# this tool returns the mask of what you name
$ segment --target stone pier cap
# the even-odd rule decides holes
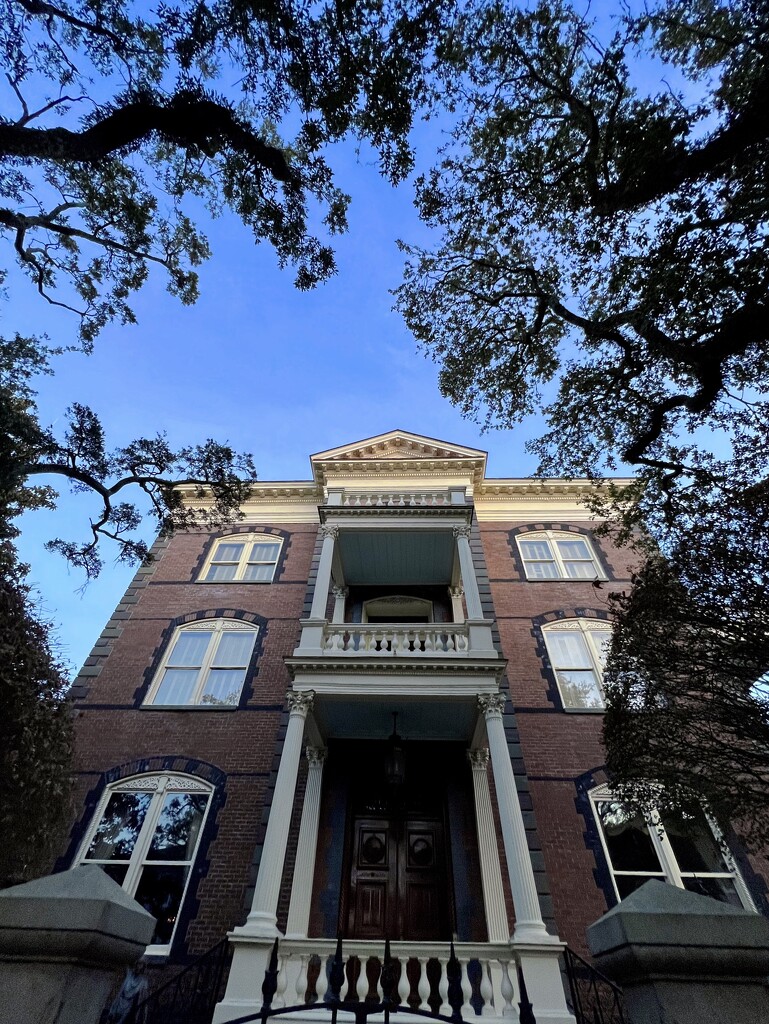
[[[600,970],[612,978],[621,976],[623,985],[635,979],[671,978],[701,974],[720,979],[769,976],[769,920],[761,915],[655,880],[650,880],[599,919],[587,929],[588,944]]]
[[[0,891],[0,959],[67,961],[119,967],[134,963],[150,942],[154,933],[155,919],[97,865],[83,865],[67,871],[47,876]]]

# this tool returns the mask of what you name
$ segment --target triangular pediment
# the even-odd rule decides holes
[[[483,477],[487,455],[484,451],[402,430],[395,430],[321,452],[311,456],[314,478],[322,484],[330,474],[336,475],[341,472],[380,471],[386,467],[409,468],[418,474],[452,466],[468,471],[471,478],[477,482]]]
[[[429,459],[466,459],[485,458],[486,453],[480,450],[451,443],[401,430],[396,430],[337,447],[311,456],[311,462],[363,461]]]

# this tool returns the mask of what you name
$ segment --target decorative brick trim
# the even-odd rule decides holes
[[[615,581],[616,579],[601,544],[590,529],[573,524],[553,523],[545,523],[527,524],[512,529],[507,532],[508,543],[513,561],[520,581],[528,583],[546,583],[563,582],[563,580],[550,578],[539,580],[531,580],[527,577],[524,564],[515,538],[530,533],[547,531],[565,533],[570,533],[583,536],[587,538],[596,556],[599,566],[607,581]],[[581,582],[593,585],[591,580],[568,579],[570,583]]]
[[[188,613],[171,620],[162,633],[160,642],[153,652],[151,664],[144,670],[142,682],[133,695],[133,706],[137,708],[141,706],[160,666],[169,644],[178,628],[191,622],[205,620],[228,619],[241,620],[258,626],[256,641],[246,673],[238,707],[243,708],[254,695],[253,682],[258,673],[258,662],[262,652],[265,638],[268,632],[268,619],[258,614],[238,609],[226,608],[217,608]]]
[[[173,772],[203,780],[213,787],[210,805],[195,861],[191,869],[192,873],[168,960],[182,964],[190,962],[195,958],[187,953],[186,933],[190,923],[199,915],[200,903],[197,893],[200,880],[206,877],[210,869],[209,848],[218,835],[218,815],[226,800],[227,775],[217,767],[205,761],[180,755],[156,755],[115,766],[100,774],[97,781],[86,796],[81,815],[73,826],[67,851],[54,865],[54,874],[72,867],[87,830],[91,825],[97,808],[107,787],[128,777]]]
[[[220,583],[235,582],[239,585],[257,585],[262,586],[278,583],[283,572],[287,553],[291,545],[292,534],[285,530],[270,526],[257,523],[240,523],[234,526],[222,529],[209,535],[200,555],[192,567],[190,582],[197,582],[210,553],[217,542],[226,537],[232,537],[242,534],[254,533],[281,537],[283,541],[275,567],[275,571],[270,581],[217,581]]]
[[[115,610],[102,631],[91,652],[73,683],[69,695],[75,704],[87,698],[92,680],[99,676],[107,659],[112,652],[114,643],[122,634],[125,621],[131,617],[141,590],[148,585],[160,558],[170,543],[170,537],[157,538],[150,549],[148,558],[138,569]]]
[[[611,622],[611,617],[605,609],[601,609],[582,607],[574,607],[551,611],[532,618],[532,628],[530,633],[535,642],[536,652],[541,664],[540,674],[547,684],[547,698],[556,710],[561,711],[565,710],[544,639],[543,627],[552,622],[571,619],[590,619]]]

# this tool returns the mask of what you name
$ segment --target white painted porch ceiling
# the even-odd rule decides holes
[[[449,584],[451,580],[455,548],[453,536],[449,530],[438,531],[422,530],[391,530],[378,529],[372,530],[340,531],[339,546],[346,585],[420,585]]]

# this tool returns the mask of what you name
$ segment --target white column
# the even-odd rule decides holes
[[[250,934],[272,937],[278,935],[277,924],[277,908],[291,819],[306,716],[312,707],[314,691],[297,692],[288,691],[289,718],[264,841],[257,880],[251,908],[245,928]]]
[[[472,771],[481,877],[489,942],[507,942],[510,934],[506,911],[495,825],[491,802],[487,770],[490,750],[483,748],[467,751]]]
[[[339,532],[339,526],[322,525],[319,530],[323,540],[321,552],[310,615],[311,620],[325,619],[329,590],[330,586],[335,542]]]
[[[327,753],[326,749],[308,746],[305,751],[308,763],[308,770],[294,870],[286,936],[293,938],[307,938],[317,846],[323,767]]]
[[[504,694],[479,695],[478,703],[485,718],[509,877],[516,918],[513,940],[517,942],[533,942],[540,943],[549,939],[541,914],[523,819],[505,735],[502,715],[505,703]]]
[[[483,620],[483,614],[469,540],[471,529],[469,525],[453,527],[453,534],[456,540],[461,575],[467,609],[468,620]]]
[[[348,593],[348,588],[342,586],[332,585],[331,590],[335,600],[332,619],[333,623],[344,623],[345,617],[345,604]]]
[[[456,624],[464,622],[464,609],[462,599],[464,592],[462,586],[449,586],[448,592],[451,599],[453,620]]]

